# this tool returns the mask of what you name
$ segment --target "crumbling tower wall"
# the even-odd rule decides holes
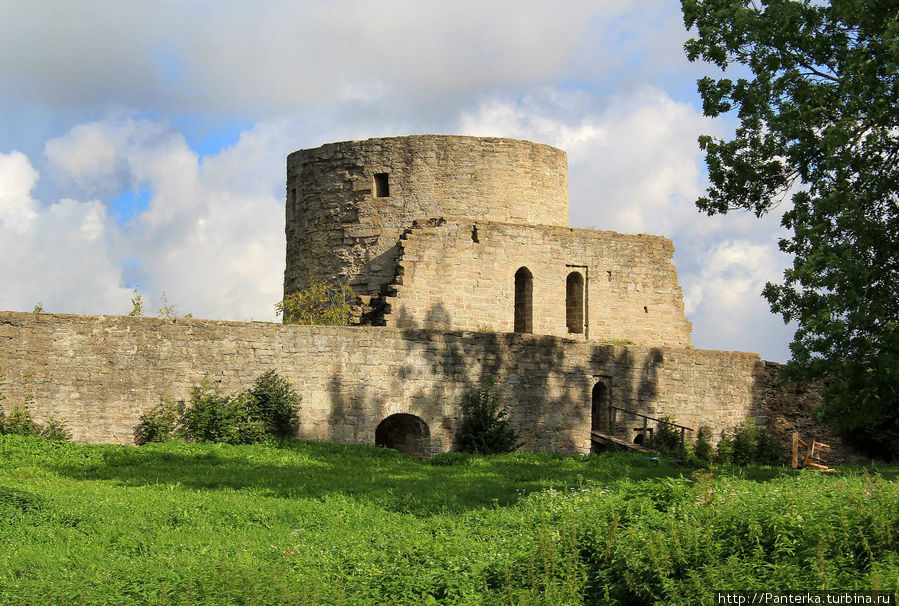
[[[423,135],[334,143],[291,153],[287,160],[286,250],[285,294],[304,288],[310,274],[319,279],[351,284],[358,294],[375,294],[394,278],[398,239],[414,221],[431,218],[469,218],[504,223],[568,227],[567,160],[565,152],[546,145],[512,139],[433,135]]]

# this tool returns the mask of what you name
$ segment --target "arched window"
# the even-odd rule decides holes
[[[566,284],[566,320],[568,332],[582,334],[584,331],[584,280],[580,273],[575,271],[570,273],[567,277]]]
[[[389,416],[381,421],[375,431],[375,445],[391,448],[405,452],[422,459],[429,455],[429,427],[419,416],[403,413],[397,413]]]
[[[519,333],[533,333],[532,318],[533,278],[531,272],[525,267],[521,267],[515,274],[514,326],[514,332]]]

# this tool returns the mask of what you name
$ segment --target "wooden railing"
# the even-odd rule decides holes
[[[658,424],[670,425],[680,429],[680,450],[682,459],[686,459],[685,438],[685,431],[695,431],[688,427],[639,413],[615,406],[609,405],[609,434],[614,436],[615,432],[617,412],[621,411],[627,414],[643,418],[643,423],[642,428],[636,428],[636,430],[641,432],[643,445],[646,446],[647,433],[649,436],[649,447],[654,448],[654,436],[652,432],[649,432],[648,421],[654,421]]]

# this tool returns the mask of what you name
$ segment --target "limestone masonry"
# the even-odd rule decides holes
[[[299,438],[388,445],[425,456],[451,449],[461,421],[464,393],[492,376],[527,449],[584,454],[592,451],[591,431],[600,430],[633,442],[642,421],[623,411],[672,416],[688,427],[710,426],[716,432],[755,416],[783,431],[806,428],[817,392],[777,386],[777,367],[750,353],[693,350],[668,238],[568,228],[566,153],[552,147],[508,139],[424,135],[337,143],[293,153],[287,159],[285,295],[303,288],[311,277],[350,284],[359,297],[356,327],[323,327],[218,321],[0,312],[0,366],[6,378],[6,404],[27,401],[35,418],[63,417],[79,441],[132,443],[139,417],[163,399],[187,399],[191,387],[204,380],[226,391],[245,388],[260,374],[272,368],[289,379],[302,396]],[[618,423],[608,428],[613,406]]]

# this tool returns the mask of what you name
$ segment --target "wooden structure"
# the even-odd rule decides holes
[[[807,442],[799,438],[798,432],[792,432],[792,451],[791,464],[794,469],[803,468],[810,468],[825,472],[834,472],[835,470],[825,465],[822,458],[823,453],[831,448],[829,445],[815,441],[814,437]],[[799,451],[802,445],[805,449],[805,454],[800,463]]]
[[[659,425],[663,424],[672,426],[680,429],[680,449],[681,459],[686,460],[685,437],[685,431],[695,431],[691,428],[667,421],[638,413],[622,408],[614,406],[609,406],[609,418],[608,435],[600,434],[594,430],[593,434],[595,441],[598,434],[618,444],[627,444],[627,447],[637,450],[638,444],[632,444],[614,437],[616,428],[617,412],[619,411],[637,417],[642,418],[642,427],[637,427],[633,429],[639,433],[640,441],[640,445],[645,450],[647,446],[651,449],[654,448],[654,434],[653,429],[648,426],[648,421],[654,421]]]

